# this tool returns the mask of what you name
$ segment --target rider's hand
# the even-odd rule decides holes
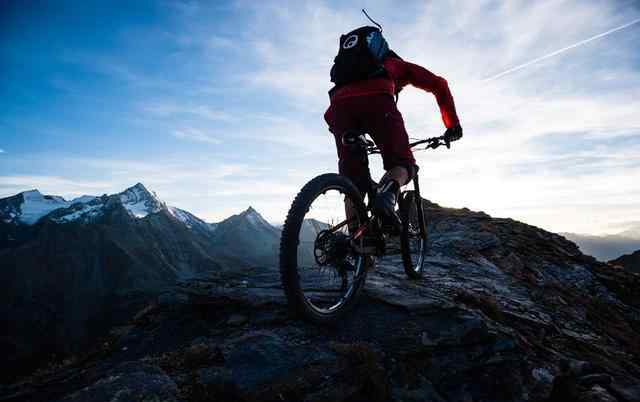
[[[463,136],[463,132],[462,127],[458,124],[448,129],[447,129],[444,134],[445,141],[450,142],[456,141],[462,138]]]

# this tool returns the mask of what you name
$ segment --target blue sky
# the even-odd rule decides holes
[[[368,1],[364,3],[305,1],[252,2],[135,1],[116,7],[109,2],[2,2],[0,20],[0,197],[33,188],[67,197],[117,192],[140,181],[168,202],[214,222],[252,205],[271,221],[281,222],[296,191],[315,174],[337,170],[334,145],[321,117],[327,105],[328,73],[339,34],[366,23],[359,10],[362,5],[383,24],[391,47],[407,60],[419,63],[449,80],[466,135],[451,151],[420,153],[424,196],[444,205],[483,210],[493,215],[513,217],[551,230],[596,233],[621,231],[640,217],[640,39],[640,22],[587,42],[582,41],[640,19],[637,1],[508,1],[442,1],[414,2]],[[432,95],[408,88],[398,103],[412,137],[439,135],[444,130]],[[526,66],[505,75],[498,75],[520,65]],[[582,43],[559,54],[553,52]]]

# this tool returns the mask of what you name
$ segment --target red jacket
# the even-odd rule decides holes
[[[400,89],[409,84],[434,94],[440,109],[444,125],[448,128],[459,124],[454,102],[446,80],[432,73],[426,69],[418,65],[404,61],[398,58],[388,57],[384,62],[384,66],[391,78],[378,78],[355,82],[341,87],[332,92],[330,98],[332,102],[345,98],[383,93],[387,93],[394,96],[396,89]]]

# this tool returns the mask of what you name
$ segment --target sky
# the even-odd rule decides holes
[[[335,145],[322,116],[328,104],[329,72],[340,34],[368,23],[360,10],[363,6],[382,25],[390,47],[406,60],[420,64],[448,80],[464,130],[464,138],[450,148],[417,153],[423,196],[442,205],[482,210],[494,216],[515,218],[551,231],[602,234],[626,230],[640,219],[640,3],[636,1],[376,1],[176,1],[162,0],[119,3],[84,1],[0,1],[0,198],[33,188],[69,198],[85,194],[116,193],[140,181],[169,204],[187,210],[209,221],[217,221],[252,206],[272,222],[282,222],[295,194],[304,183],[318,174],[337,171]],[[412,139],[441,135],[444,129],[433,95],[409,87],[402,92],[398,105]],[[376,174],[381,174],[381,161],[371,160]]]

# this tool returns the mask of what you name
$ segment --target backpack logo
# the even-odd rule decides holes
[[[352,48],[356,46],[358,42],[358,35],[354,34],[353,34],[346,39],[343,45],[343,49],[348,49]]]

